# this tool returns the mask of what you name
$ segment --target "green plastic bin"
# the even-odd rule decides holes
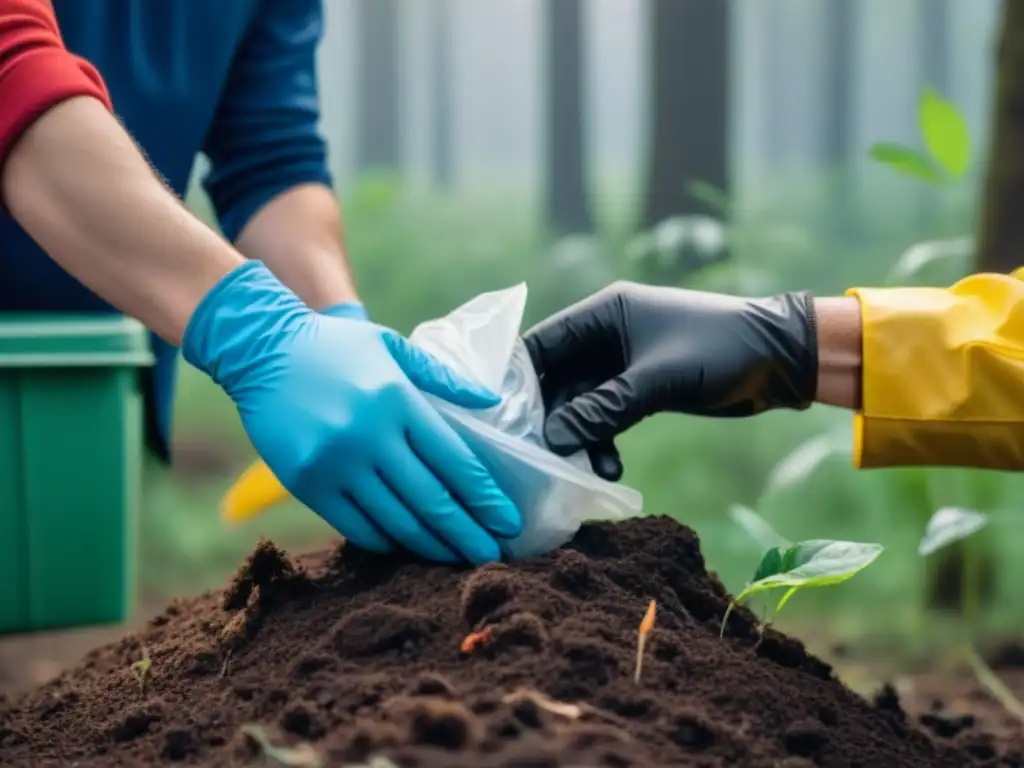
[[[121,622],[134,608],[137,519],[142,463],[143,418],[138,368],[153,365],[147,330],[134,320],[116,315],[36,315],[0,313],[0,635]]]

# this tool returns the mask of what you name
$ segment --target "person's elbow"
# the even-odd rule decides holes
[[[267,204],[281,194],[299,185],[315,183],[331,186],[332,180],[327,161],[325,142],[319,132],[308,128],[269,131],[261,135],[250,135],[211,157],[211,170],[204,181],[204,187],[210,199],[225,237],[231,241],[235,240],[249,221]]]

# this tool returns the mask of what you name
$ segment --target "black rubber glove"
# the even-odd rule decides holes
[[[716,417],[745,417],[773,409],[806,409],[815,399],[818,369],[817,333],[813,299],[809,293],[789,293],[759,299],[619,282],[546,319],[528,332],[524,339],[541,382],[548,411],[544,434],[553,452],[564,456],[586,448],[598,475],[610,480],[620,479],[623,468],[612,439],[647,416],[666,411]]]

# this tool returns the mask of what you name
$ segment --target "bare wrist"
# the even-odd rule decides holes
[[[240,251],[248,257],[262,261],[312,309],[320,310],[346,303],[358,302],[359,298],[344,249],[341,215],[333,191],[319,184],[302,184],[283,192],[264,206],[242,230],[236,243]]]
[[[852,297],[818,299],[816,303],[819,361],[817,402],[854,410],[861,409],[862,373],[862,327],[860,307],[857,299]]]

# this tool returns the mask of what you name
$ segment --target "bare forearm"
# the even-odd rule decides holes
[[[310,307],[319,309],[359,299],[343,247],[342,220],[338,204],[332,191],[321,184],[302,184],[282,193],[261,209],[244,228],[237,239],[237,247],[246,256],[263,262]]]
[[[95,99],[84,97],[66,100],[39,118],[18,142],[2,170],[2,196],[13,217],[54,260],[97,294],[128,315],[132,315],[174,345],[179,345],[185,328],[196,306],[218,279],[243,261],[235,250],[190,213],[154,173],[137,147],[113,116]]]
[[[861,408],[862,371],[862,335],[860,306],[856,298],[844,297],[840,298],[824,298],[816,301],[819,353],[819,367],[817,397],[818,402],[854,410]]]

